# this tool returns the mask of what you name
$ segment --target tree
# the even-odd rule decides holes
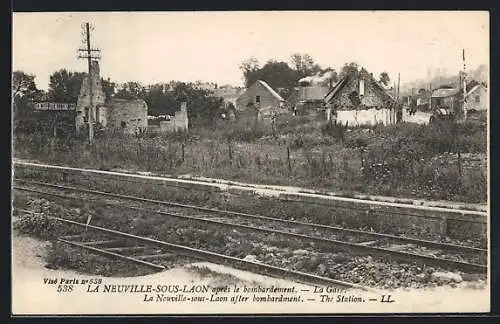
[[[159,83],[143,87],[134,82],[128,82],[120,89],[116,95],[117,97],[138,98],[142,99],[148,104],[148,115],[156,116],[165,114],[174,115],[179,109],[182,102],[186,102],[188,116],[191,122],[213,123],[222,111],[223,105],[223,99],[214,95],[211,91],[204,89],[198,87],[196,83],[191,83],[175,82],[173,81],[167,84]]]
[[[245,81],[245,86],[248,87],[259,79],[255,77],[258,77],[257,72],[259,71],[260,67],[258,60],[254,57],[249,57],[251,58],[244,60],[240,66],[240,70],[242,70],[244,79]]]
[[[345,63],[344,66],[343,66],[339,76],[340,79],[343,78],[348,75],[357,75],[358,71],[359,68],[357,63],[353,62],[349,63]]]
[[[140,97],[148,104],[148,114],[154,116],[169,114],[170,115],[174,115],[178,105],[177,99],[173,91],[169,91],[171,85],[165,84],[155,84],[147,87],[142,96]]]
[[[113,82],[111,82],[110,78],[105,79],[101,78],[101,82],[103,90],[104,94],[105,92],[106,101],[107,101],[111,100],[114,96],[115,94],[115,90],[116,84]]]
[[[141,97],[145,91],[145,89],[143,85],[139,82],[130,81],[122,84],[118,90],[115,95],[115,98],[126,99],[130,100],[135,99],[141,98]]]
[[[50,77],[48,96],[49,101],[62,102],[75,103],[77,102],[81,87],[85,74],[86,73],[80,72],[75,72],[69,71],[65,69],[61,69],[53,73]]]
[[[380,83],[386,86],[388,86],[390,81],[390,80],[389,76],[387,72],[383,72],[380,74],[379,81]]]
[[[250,58],[242,63],[241,68],[244,75],[246,88],[250,86],[258,80],[262,80],[268,83],[272,87],[286,97],[288,94],[292,93],[291,88],[292,90],[297,81],[297,74],[295,70],[290,67],[287,63],[274,60],[269,60],[261,69],[258,64],[258,63],[254,58]]]
[[[265,80],[271,87],[276,88],[280,88],[293,87],[296,82],[297,78],[294,70],[290,68],[286,62],[280,62],[273,60],[269,60],[259,71],[260,79]]]
[[[13,99],[25,96],[31,97],[31,98],[35,96],[41,92],[36,86],[35,81],[35,76],[18,70],[13,72],[12,83],[12,97]]]
[[[291,56],[291,61],[297,73],[297,76],[299,79],[307,76],[314,75],[322,71],[321,66],[315,63],[313,58],[308,54],[304,54],[296,53]]]
[[[29,106],[31,102],[39,100],[43,97],[44,93],[43,91],[37,88],[35,81],[35,76],[18,70],[13,72],[12,81],[12,97],[13,115],[15,120],[23,119],[28,115],[31,110]]]

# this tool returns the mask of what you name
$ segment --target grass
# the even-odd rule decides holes
[[[154,172],[177,176],[183,174],[236,181],[274,185],[290,185],[337,192],[392,196],[402,198],[417,198],[471,202],[485,202],[487,197],[486,164],[472,159],[479,157],[485,160],[487,144],[486,128],[482,123],[472,122],[446,127],[433,127],[409,124],[378,126],[368,129],[355,128],[347,129],[339,125],[322,123],[307,117],[281,117],[276,123],[274,133],[267,124],[240,124],[236,122],[217,125],[213,128],[199,127],[186,132],[157,135],[147,133],[136,136],[117,134],[102,134],[91,147],[84,141],[72,138],[52,138],[35,134],[16,134],[14,140],[14,157],[24,159],[32,159],[50,163],[108,170],[116,168]]]

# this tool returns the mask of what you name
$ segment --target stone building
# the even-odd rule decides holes
[[[273,89],[264,81],[258,80],[236,99],[236,110],[237,118],[254,119],[259,120],[271,117],[273,113],[285,109],[285,100]]]
[[[106,118],[106,114],[102,106],[104,105],[106,98],[102,86],[100,75],[100,69],[97,61],[93,61],[91,66],[93,78],[92,79],[92,96],[93,106],[98,108],[93,110],[93,121],[97,124],[99,124],[105,127],[107,123]],[[88,125],[90,106],[90,92],[88,80],[88,74],[86,74],[82,82],[79,95],[77,100],[75,125],[77,132],[85,125]]]
[[[92,70],[92,99],[94,108],[93,115],[93,120],[96,128],[113,129],[119,129],[126,133],[134,134],[146,130],[147,126],[147,116],[148,108],[146,102],[140,99],[129,100],[113,98],[107,101],[102,86],[98,61],[93,61],[91,66]],[[90,92],[88,80],[88,75],[86,75],[83,80],[79,96],[77,102],[75,122],[76,129],[78,133],[84,127],[88,125],[89,120]]]
[[[106,128],[111,129],[122,129],[127,133],[133,133],[131,134],[139,133],[147,129],[147,112],[148,108],[146,102],[140,99],[131,100],[119,99],[112,99],[102,107],[107,114],[107,123]]]
[[[361,71],[347,75],[338,82],[326,95],[324,99],[326,106],[326,119],[329,120],[333,117],[340,123],[354,126],[365,125],[386,124],[395,123],[396,116],[395,112],[399,107],[395,98],[365,70],[361,68]]]

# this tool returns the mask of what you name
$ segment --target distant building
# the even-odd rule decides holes
[[[370,74],[366,70],[362,69],[357,73],[348,74],[343,78],[328,92],[324,98],[327,108],[327,119],[330,119],[330,112],[335,116],[336,120],[342,124],[355,125],[372,125],[381,123],[388,124],[396,122],[396,111],[400,106],[392,95]]]
[[[245,116],[246,118],[259,119],[270,118],[274,112],[275,113],[285,109],[285,100],[271,87],[264,81],[258,80],[244,91],[236,100],[236,111],[238,116]]]
[[[445,86],[439,88],[432,91],[431,100],[431,110],[440,109],[445,109],[452,113],[456,115],[461,115],[462,111],[462,98],[463,98],[461,89],[458,87]]]
[[[487,87],[482,84],[478,84],[471,89],[467,94],[466,101],[467,107],[469,111],[484,111],[488,110],[488,104],[489,100]]]

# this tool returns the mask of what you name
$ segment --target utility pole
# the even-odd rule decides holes
[[[398,77],[397,90],[397,94],[396,98],[397,102],[397,108],[395,114],[395,119],[397,123],[397,116],[399,109],[400,101],[399,103],[400,95],[400,73],[398,73]]]
[[[429,83],[429,109],[432,114],[432,85],[433,84]]]
[[[467,93],[466,88],[466,72],[465,53],[465,49],[463,49],[462,55],[463,63],[463,75],[462,79],[463,95],[463,105],[464,119],[467,119],[467,110],[466,97]]]
[[[99,53],[100,51],[99,49],[91,48],[90,36],[90,32],[92,28],[88,22],[83,25],[84,31],[84,40],[86,47],[84,48],[79,48],[78,51],[85,53],[79,55],[78,58],[83,59],[87,59],[88,63],[88,76],[89,98],[89,116],[88,120],[89,130],[89,142],[92,143],[94,135],[94,106],[93,102],[92,65],[92,60],[96,60],[100,59]]]

